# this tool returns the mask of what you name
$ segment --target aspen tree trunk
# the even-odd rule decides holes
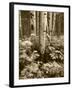
[[[50,35],[50,40],[51,42],[52,30],[52,13],[51,11],[49,15],[50,15],[49,25]]]
[[[47,22],[47,12],[41,12],[40,19],[40,37],[41,49],[41,53],[43,54],[45,50],[46,38],[46,34]]]
[[[31,15],[30,19],[31,29],[31,33],[34,33],[36,36],[36,12],[35,11],[31,11],[30,14]]]
[[[21,18],[21,10],[19,13],[19,23],[20,35],[19,33],[20,37],[21,39],[23,37],[22,32],[22,25],[21,21],[22,23]]]
[[[36,14],[37,19],[36,23],[37,35],[38,37],[39,35],[39,11],[37,11]]]
[[[50,45],[50,37],[49,26],[49,13],[47,13],[47,34],[46,32],[47,39],[46,43],[47,41],[47,45]]]
[[[56,13],[54,13],[53,18],[53,25],[52,34],[52,36],[55,31],[55,27],[56,21]]]
[[[61,14],[59,14],[58,25],[58,36],[60,36],[61,32]]]
[[[40,46],[40,19],[39,15],[40,17],[40,12],[38,10],[36,13],[36,34],[38,37],[38,42]]]

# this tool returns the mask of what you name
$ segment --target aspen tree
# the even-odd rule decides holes
[[[44,53],[45,49],[46,39],[46,35],[47,23],[47,12],[40,12],[40,37],[41,49],[42,55]]]
[[[34,11],[30,11],[30,23],[31,27],[30,30],[31,28],[31,33],[34,33],[36,36],[36,12]]]

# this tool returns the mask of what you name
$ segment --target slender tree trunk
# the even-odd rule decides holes
[[[50,37],[49,26],[49,13],[47,13],[47,34],[46,32],[47,39],[46,43],[47,41],[47,45],[50,45]]]
[[[38,37],[38,42],[40,46],[40,27],[39,29],[40,25],[40,20],[39,15],[40,17],[40,12],[38,10],[36,13],[36,34]]]
[[[55,27],[56,21],[56,13],[54,13],[53,16],[53,25],[52,34],[52,36],[55,31]]]
[[[60,36],[61,32],[61,14],[59,14],[58,25],[58,36]]]
[[[31,33],[37,34],[36,33],[36,12],[35,11],[31,11],[30,14],[31,17],[30,18],[31,29]]]
[[[49,24],[50,36],[50,40],[51,42],[52,30],[52,12],[50,12],[50,17]]]
[[[37,11],[36,14],[37,21],[36,22],[36,30],[37,28],[36,32],[38,37],[39,35],[39,11]]]
[[[20,35],[19,33],[20,37],[21,39],[23,37],[22,30],[22,25],[21,21],[22,23],[21,16],[21,10],[19,13],[19,25]]]
[[[47,12],[40,12],[41,16],[40,14],[40,35],[41,33],[40,37],[41,49],[42,55],[44,53],[45,49],[46,39],[46,35],[47,23]]]

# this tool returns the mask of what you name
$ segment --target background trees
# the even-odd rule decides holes
[[[64,14],[60,12],[61,13],[57,12],[51,12],[37,11],[20,11],[19,14],[19,21],[20,19],[19,27],[20,25],[19,30],[20,30],[19,34],[20,38],[24,38],[25,36],[29,37],[31,34],[32,33],[33,33],[39,37],[39,42],[44,50],[46,43],[46,42],[50,43],[52,40],[50,40],[54,37],[52,36],[58,36],[58,37],[64,34]],[[50,42],[48,41],[49,39],[50,41]]]

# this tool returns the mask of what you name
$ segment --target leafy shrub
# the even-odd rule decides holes
[[[63,74],[64,68],[60,65],[54,61],[51,63],[51,62],[44,64],[43,63],[42,70],[44,71],[45,75],[45,77],[61,77],[65,75]]]

